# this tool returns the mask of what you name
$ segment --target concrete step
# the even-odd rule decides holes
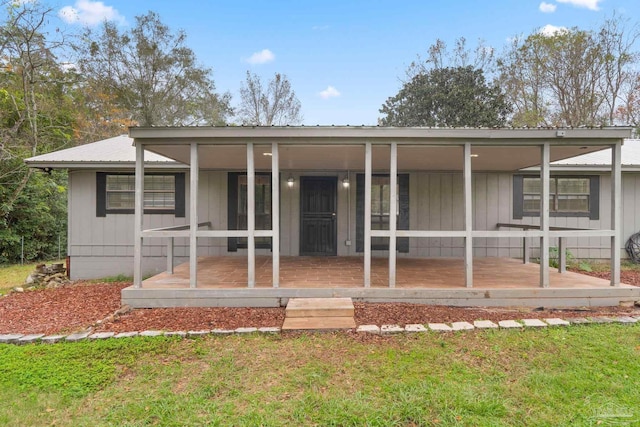
[[[351,298],[290,298],[286,308],[286,318],[331,317],[337,318],[342,317],[354,317],[354,306]]]
[[[345,329],[355,328],[356,326],[353,316],[349,317],[286,317],[281,330],[322,330]]]

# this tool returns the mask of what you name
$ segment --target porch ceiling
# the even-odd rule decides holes
[[[283,145],[279,146],[280,168],[284,170],[364,170],[364,145]],[[495,146],[477,145],[472,147],[472,167],[474,171],[515,171],[520,169],[540,165],[540,146]],[[433,146],[399,145],[398,150],[398,170],[462,171],[463,167],[463,149],[459,146]],[[199,145],[199,165],[201,169],[224,170],[246,170],[246,145]],[[190,164],[190,151],[188,145],[145,145],[145,149],[185,164]],[[551,147],[551,162],[609,148],[609,145],[583,146],[555,146]],[[388,171],[390,162],[390,148],[385,145],[373,145],[373,171]],[[271,153],[271,145],[255,144],[255,167],[259,170],[269,170],[271,166],[271,158],[267,153]]]
[[[330,126],[326,127],[204,127],[130,128],[129,132],[135,144],[144,144],[145,149],[186,164],[190,162],[190,143],[197,142],[199,146],[199,166],[204,169],[243,170],[246,166],[246,144],[250,142],[255,145],[255,168],[270,169],[271,158],[262,154],[269,151],[272,143],[278,142],[280,154],[280,168],[284,170],[364,170],[364,143],[371,143],[373,147],[373,171],[387,170],[389,166],[389,143],[398,143],[398,170],[463,170],[463,143],[472,143],[473,169],[480,171],[512,171],[540,164],[540,143],[551,144],[551,161],[556,161],[604,149],[631,136],[631,128],[615,127],[592,129],[498,129],[476,128],[415,128]]]

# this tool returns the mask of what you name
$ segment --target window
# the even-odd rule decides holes
[[[246,173],[229,173],[228,178],[228,230],[247,230],[248,221],[247,220],[248,213],[247,196],[247,177]],[[271,209],[271,173],[255,173],[255,230],[271,230],[272,226]],[[228,238],[228,251],[235,251],[239,248],[247,248],[247,238]],[[256,248],[271,248],[271,238],[267,237],[257,237],[255,241]]]
[[[184,185],[185,181],[184,173],[176,173],[172,174],[146,174],[144,178],[144,213],[173,214],[177,217],[185,217]],[[127,173],[106,173],[98,172],[96,176],[97,188],[97,216],[103,217],[107,214],[130,214],[134,212],[135,204],[135,175]]]
[[[599,176],[552,176],[550,180],[550,189],[549,208],[551,216],[563,216],[586,217],[593,219],[599,219]],[[540,178],[536,176],[520,176],[514,176],[514,218],[519,219],[526,216],[540,216],[540,204],[541,182]]]
[[[372,175],[371,193],[372,198],[371,213],[371,230],[389,230],[390,186],[389,175]],[[409,230],[409,175],[399,174],[398,180],[396,212],[397,218],[397,228],[401,230]],[[359,173],[356,177],[356,252],[364,252],[364,175]],[[380,237],[372,237],[371,245],[373,250],[388,250],[388,238]],[[408,238],[397,238],[397,244],[398,252],[409,252]]]

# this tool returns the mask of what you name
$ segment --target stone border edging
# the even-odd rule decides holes
[[[445,323],[408,324],[403,327],[395,324],[375,325],[360,325],[354,330],[358,333],[366,333],[380,335],[389,335],[403,333],[450,332],[473,330],[500,329],[531,329],[591,324],[615,323],[622,324],[640,324],[640,315],[612,317],[599,316],[584,318],[570,318],[564,319],[558,318],[507,320],[503,320],[496,323],[486,320],[477,320],[472,323],[463,321],[459,322]],[[190,331],[168,331],[152,330],[115,333],[116,332],[92,332],[91,330],[67,335],[23,334],[0,334],[0,344],[15,344],[20,345],[36,343],[50,344],[60,342],[76,342],[86,340],[118,339],[136,337],[177,336],[183,338],[194,338],[209,335],[216,335],[220,336],[236,334],[250,334],[254,333],[273,334],[278,334],[282,332],[281,327],[241,327],[234,329],[194,330]]]

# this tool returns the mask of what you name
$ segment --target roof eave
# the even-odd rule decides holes
[[[73,162],[65,161],[61,162],[41,161],[30,161],[26,158],[25,162],[29,167],[36,168],[67,169],[95,169],[99,168],[104,169],[135,168],[135,162]],[[175,162],[145,162],[144,164],[145,168],[176,169],[188,169],[190,166]]]

